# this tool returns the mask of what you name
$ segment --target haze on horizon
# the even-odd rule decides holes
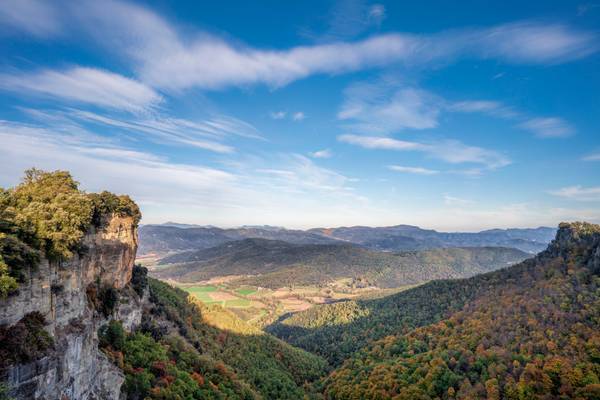
[[[86,190],[128,193],[142,208],[144,224],[171,222],[217,226],[270,225],[304,229],[317,227],[414,225],[440,231],[477,231],[492,228],[555,226],[562,221],[584,220],[600,224],[600,75],[600,7],[588,2],[510,2],[462,5],[433,1],[410,5],[393,2],[359,0],[268,4],[227,1],[216,4],[168,4],[163,2],[7,0],[0,10],[0,45],[3,57],[0,73],[0,187],[15,186],[26,168],[68,169]]]

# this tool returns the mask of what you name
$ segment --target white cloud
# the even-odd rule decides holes
[[[301,121],[305,119],[306,117],[304,113],[302,112],[295,112],[292,117],[293,120],[296,121]]]
[[[491,116],[515,121],[516,122],[520,121],[516,126],[521,129],[527,130],[542,138],[559,137],[564,137],[569,136],[575,133],[575,129],[567,122],[561,118],[557,117],[535,117],[527,116],[524,112],[518,111],[513,108],[496,101],[480,100],[470,100],[451,103],[447,106],[447,110],[455,112],[473,113],[476,112],[484,113]]]
[[[450,194],[445,194],[443,195],[444,203],[445,205],[454,207],[457,206],[465,206],[474,204],[474,202],[470,200],[465,199],[449,195]]]
[[[395,165],[391,165],[387,167],[391,170],[398,172],[415,174],[422,175],[434,175],[439,173],[439,171],[435,170],[428,169],[420,167],[411,167]]]
[[[286,117],[287,113],[284,111],[278,111],[276,112],[271,112],[270,115],[271,118],[277,120],[283,119]]]
[[[328,158],[332,157],[333,153],[328,149],[322,149],[324,150],[320,150],[310,153],[310,156],[314,158]]]
[[[0,186],[13,186],[24,170],[33,166],[48,170],[65,169],[71,171],[84,189],[93,191],[106,190],[129,194],[141,205],[145,223],[159,222],[171,219],[198,222],[203,221],[217,225],[231,226],[246,222],[256,224],[279,221],[285,224],[317,224],[325,218],[333,218],[340,222],[359,212],[356,205],[366,203],[367,199],[357,194],[350,185],[353,180],[332,170],[320,167],[308,158],[294,154],[283,154],[268,160],[254,159],[244,160],[234,167],[217,168],[200,165],[178,163],[145,151],[141,151],[99,138],[75,136],[33,125],[4,121],[0,121],[0,158],[4,164],[0,171]],[[263,169],[256,167],[262,163],[270,167]]]
[[[447,31],[435,34],[418,35],[406,33],[392,33],[377,35],[354,42],[336,42],[283,49],[261,49],[229,41],[206,33],[184,34],[175,26],[154,12],[139,5],[108,0],[100,2],[88,1],[69,7],[73,23],[93,37],[109,51],[115,51],[125,56],[143,82],[166,89],[176,90],[194,87],[210,89],[261,83],[276,87],[316,74],[336,74],[399,63],[407,67],[435,65],[465,57],[491,58],[513,63],[537,64],[560,63],[580,58],[597,51],[596,34],[562,25],[528,21],[475,29]]]
[[[77,133],[82,131],[82,123],[108,128],[113,132],[118,131],[128,134],[133,134],[134,140],[147,139],[160,144],[173,145],[200,148],[219,153],[234,153],[234,148],[221,142],[232,136],[264,140],[262,136],[255,127],[243,121],[229,116],[217,115],[201,120],[189,120],[181,118],[166,117],[159,113],[152,113],[141,116],[103,115],[88,111],[73,109],[47,111],[27,109],[20,109],[28,116],[45,124],[48,128],[62,132],[71,133]]]
[[[557,196],[573,200],[582,201],[600,201],[600,187],[585,187],[578,185],[574,186],[566,187],[550,192],[550,193]]]
[[[593,153],[583,157],[582,159],[585,161],[600,161],[600,152],[598,153]]]
[[[406,129],[419,129],[434,128],[438,124],[437,120],[440,110],[440,99],[425,91],[413,88],[407,88],[389,91],[396,85],[385,82],[370,84],[365,83],[355,84],[345,90],[345,99],[338,114],[339,119],[349,121],[352,128],[366,132],[377,133],[386,133]]]
[[[35,36],[44,37],[49,37],[58,34],[62,29],[60,18],[60,14],[56,8],[49,2],[41,0],[3,0],[0,9],[0,30],[7,32],[10,30],[2,28],[16,29]]]
[[[152,89],[141,83],[117,74],[93,68],[74,67],[63,71],[44,70],[36,73],[12,75],[4,74],[0,76],[0,88],[21,93],[34,94],[100,106],[137,112],[145,111],[153,108],[162,101],[162,97]]]
[[[369,149],[376,149],[406,151],[419,151],[433,158],[455,164],[464,163],[472,163],[481,164],[490,169],[494,169],[506,166],[511,163],[509,159],[503,155],[497,152],[474,146],[469,146],[455,140],[447,140],[429,143],[423,143],[397,140],[385,137],[363,136],[349,134],[338,136],[339,141],[360,146]]]
[[[381,4],[375,4],[369,7],[368,16],[369,21],[370,21],[376,24],[376,25],[380,25],[383,20],[385,19],[386,15],[386,13],[385,6]]]
[[[449,104],[447,108],[450,111],[457,112],[472,113],[476,112],[485,113],[497,117],[511,119],[519,117],[520,113],[507,106],[497,101],[483,100],[469,100],[465,101],[462,101]]]
[[[564,137],[572,135],[576,131],[568,123],[560,118],[554,117],[550,117],[546,118],[532,118],[518,125],[521,128],[529,131],[540,137],[550,138],[551,137]]]
[[[385,137],[363,136],[351,134],[339,135],[338,140],[342,142],[357,145],[369,149],[399,150],[417,150],[424,151],[426,147],[425,145],[418,143],[393,139]]]

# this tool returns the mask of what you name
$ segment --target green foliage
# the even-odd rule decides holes
[[[266,398],[293,399],[302,398],[305,393],[303,386],[307,382],[314,381],[323,375],[326,365],[322,359],[286,344],[241,321],[232,313],[218,306],[205,306],[200,303],[191,302],[189,295],[185,292],[153,279],[149,279],[150,299],[154,306],[144,328],[153,337],[164,343],[170,343],[169,350],[178,347],[172,343],[174,337],[163,332],[155,325],[156,321],[166,320],[177,327],[179,333],[192,347],[179,354],[188,356],[196,354],[203,360],[216,365],[218,375],[224,375],[251,387],[260,395]]]
[[[478,398],[527,400],[558,399],[595,399],[600,388],[600,330],[600,275],[595,266],[600,262],[600,229],[596,226],[570,226],[562,226],[554,243],[536,258],[507,269],[437,287],[446,296],[426,298],[425,293],[431,293],[432,284],[397,295],[395,301],[398,305],[402,297],[422,292],[421,303],[431,303],[443,298],[464,296],[465,291],[473,293],[462,307],[441,307],[445,314],[434,323],[416,324],[416,329],[404,329],[398,326],[390,335],[376,335],[359,351],[351,355],[323,384],[327,399],[382,399],[386,398],[457,399],[473,399]]]
[[[0,400],[14,400],[13,398],[9,396],[8,391],[9,393],[9,389],[8,386],[3,383],[0,383]]]
[[[92,203],[86,195],[78,190],[78,183],[72,179],[71,175],[65,171],[48,172],[32,169],[26,172],[22,183],[10,191],[10,199],[9,206],[15,210],[14,221],[19,228],[19,234],[23,240],[44,251],[47,257],[51,259],[63,259],[71,257],[73,252],[78,246],[91,220],[92,214]]]
[[[126,335],[121,323],[122,322],[112,320],[107,324],[103,325],[99,330],[98,334],[99,340],[99,346],[103,348],[110,347],[110,348],[118,351],[122,351],[125,344]]]
[[[105,224],[107,219],[112,215],[117,215],[123,217],[132,217],[136,226],[141,219],[141,213],[136,203],[127,195],[116,195],[108,191],[104,191],[100,193],[91,193],[86,196],[92,201],[93,207],[92,223],[97,227],[101,227]]]
[[[172,336],[163,338],[159,341],[146,334],[141,333],[125,334],[120,323],[113,321],[101,329],[99,333],[101,346],[107,355],[125,371],[125,382],[121,389],[129,400],[153,399],[204,399],[208,398],[225,399],[254,399],[258,397],[246,383],[237,380],[234,373],[226,366],[202,357],[196,350],[188,345],[179,337]]]
[[[148,269],[136,263],[133,268],[132,273],[132,277],[130,282],[133,288],[140,297],[142,296],[144,291],[148,285]]]
[[[15,187],[7,190],[0,188],[0,256],[7,268],[6,272],[0,265],[0,296],[4,296],[14,290],[14,282],[24,283],[29,270],[37,265],[42,255],[52,261],[58,261],[70,258],[76,252],[83,251],[81,240],[94,222],[99,228],[112,214],[132,217],[135,224],[139,222],[141,215],[137,206],[128,196],[117,196],[107,192],[96,194],[87,194],[79,190],[77,183],[67,171],[47,172],[35,169],[26,170],[23,181]]]
[[[9,275],[8,267],[0,254],[0,298],[4,298],[10,293],[16,290],[18,286],[18,284],[15,278]]]
[[[45,318],[38,312],[33,312],[25,315],[18,323],[11,326],[0,326],[0,368],[13,364],[29,362],[42,357],[48,353],[53,347],[53,340],[49,333],[44,329],[45,323]]]

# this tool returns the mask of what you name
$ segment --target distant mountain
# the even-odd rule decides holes
[[[320,228],[308,230],[310,232],[331,238],[359,244],[372,249],[390,251],[394,251],[448,247],[499,246],[516,248],[531,253],[536,253],[544,249],[554,236],[556,229],[544,227],[532,229],[495,229],[472,233],[465,233],[457,232],[447,233],[424,229],[414,226],[404,225],[387,227],[367,227],[361,226],[333,228]]]
[[[239,228],[223,229],[210,226],[199,226],[171,223],[160,225],[146,225],[139,228],[140,247],[139,251],[140,255],[181,251],[205,249],[227,242],[247,238],[261,238],[273,240],[280,240],[295,244],[328,244],[344,242],[357,244],[370,249],[382,251],[398,251],[453,247],[513,247],[529,253],[536,253],[544,249],[554,236],[556,229],[543,227],[532,229],[496,229],[473,233],[447,233],[423,229],[415,226],[403,225],[388,227],[361,227],[319,228],[303,231],[271,226],[246,226]]]
[[[492,247],[450,248],[395,253],[374,251],[350,244],[314,244],[302,245],[264,239],[246,239],[219,245],[212,248],[172,255],[161,260],[160,264],[175,264],[159,268],[154,275],[160,278],[177,280],[183,282],[195,282],[218,276],[237,275],[254,275],[243,280],[244,284],[275,288],[293,285],[310,285],[321,284],[344,278],[352,278],[357,286],[375,286],[387,288],[418,284],[434,279],[466,277],[504,267],[527,258],[528,254],[516,249]]]
[[[139,228],[139,254],[143,255],[151,253],[162,253],[186,250],[196,250],[210,248],[227,242],[249,238],[261,238],[275,240],[280,240],[295,244],[322,244],[339,242],[339,240],[323,236],[315,233],[298,230],[289,230],[270,226],[252,227],[248,226],[239,228],[224,229],[215,227],[181,227],[169,225],[144,225]]]

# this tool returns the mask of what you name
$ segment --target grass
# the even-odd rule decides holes
[[[225,301],[225,307],[238,307],[243,308],[250,307],[251,303],[248,299],[241,299],[229,300]]]
[[[251,306],[251,301],[243,298],[239,298],[230,300],[217,300],[212,297],[211,294],[219,291],[221,287],[207,285],[205,286],[197,286],[181,287],[186,291],[199,300],[206,304],[218,304],[224,307],[241,308],[246,308]],[[255,290],[245,289],[240,289],[235,292],[241,295],[247,295],[255,292]]]
[[[208,304],[215,303],[222,303],[221,301],[217,301],[211,298],[210,293],[214,292],[218,289],[213,286],[192,286],[188,287],[183,287],[183,289],[201,301]]]
[[[248,296],[253,294],[257,292],[257,290],[250,288],[241,288],[236,290],[236,293],[243,296]]]

